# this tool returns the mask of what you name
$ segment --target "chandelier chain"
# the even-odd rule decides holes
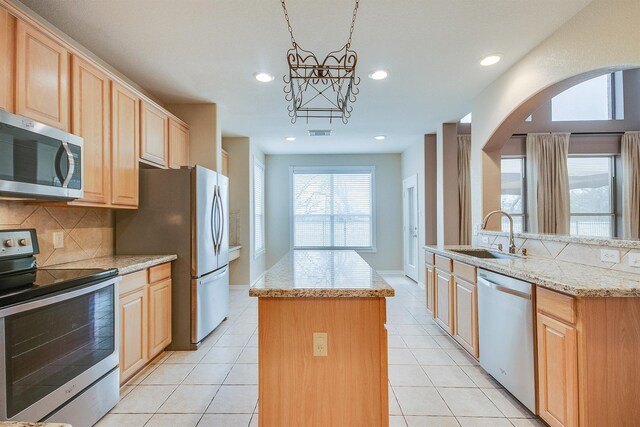
[[[293,32],[288,13],[285,3],[285,0],[281,0],[281,3],[283,8],[284,14],[291,40],[293,46],[297,46],[297,44],[294,37]]]
[[[284,15],[287,25],[291,40],[293,46],[297,46],[294,36],[293,31],[288,13],[285,2],[285,0],[281,0],[281,4],[283,9]],[[356,20],[357,13],[359,6],[359,0],[355,0],[355,4],[352,16],[352,20],[350,28],[348,40],[346,46],[350,48],[351,42]]]
[[[359,5],[359,0],[355,0],[355,4],[353,12],[352,20],[348,39],[346,46],[350,47],[356,19],[356,17]]]

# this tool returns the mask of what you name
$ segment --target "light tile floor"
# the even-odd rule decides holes
[[[201,348],[193,352],[165,352],[121,389],[121,402],[98,423],[97,427],[196,427],[212,426],[219,427],[257,427],[257,300],[248,296],[247,287],[231,286],[229,317],[206,339]],[[435,324],[424,303],[424,290],[402,276],[388,275],[384,277],[396,290],[396,296],[387,300],[389,360],[389,402],[391,427],[507,427],[544,426],[534,416],[479,367],[476,362]]]

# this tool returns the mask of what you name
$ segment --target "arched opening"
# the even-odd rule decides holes
[[[483,179],[493,183],[484,186],[483,197],[486,202],[483,206],[499,207],[513,214],[516,221],[516,231],[530,232],[528,225],[527,199],[526,140],[527,134],[563,132],[569,133],[569,156],[568,163],[571,201],[570,230],[566,234],[612,238],[622,237],[622,184],[625,174],[620,162],[620,141],[624,133],[630,131],[640,131],[640,69],[629,66],[613,66],[595,70],[572,77],[544,89],[529,98],[504,119],[483,147]],[[593,105],[588,105],[589,96],[598,96],[603,99],[593,99]],[[492,229],[505,229],[506,223],[502,225],[494,223]]]

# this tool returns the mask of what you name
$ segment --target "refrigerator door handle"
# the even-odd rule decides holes
[[[218,185],[217,190],[218,203],[219,219],[219,231],[217,241],[218,239],[218,254],[220,253],[222,245],[222,241],[224,234],[225,223],[224,216],[224,206],[220,192],[220,188]]]
[[[215,221],[217,209],[217,200],[216,191],[214,187],[212,204],[211,213],[211,236],[213,240],[214,254],[217,253],[217,238],[216,221]]]

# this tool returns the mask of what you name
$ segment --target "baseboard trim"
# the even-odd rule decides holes
[[[404,272],[401,270],[376,270],[377,273],[383,275],[400,275],[404,276]]]

